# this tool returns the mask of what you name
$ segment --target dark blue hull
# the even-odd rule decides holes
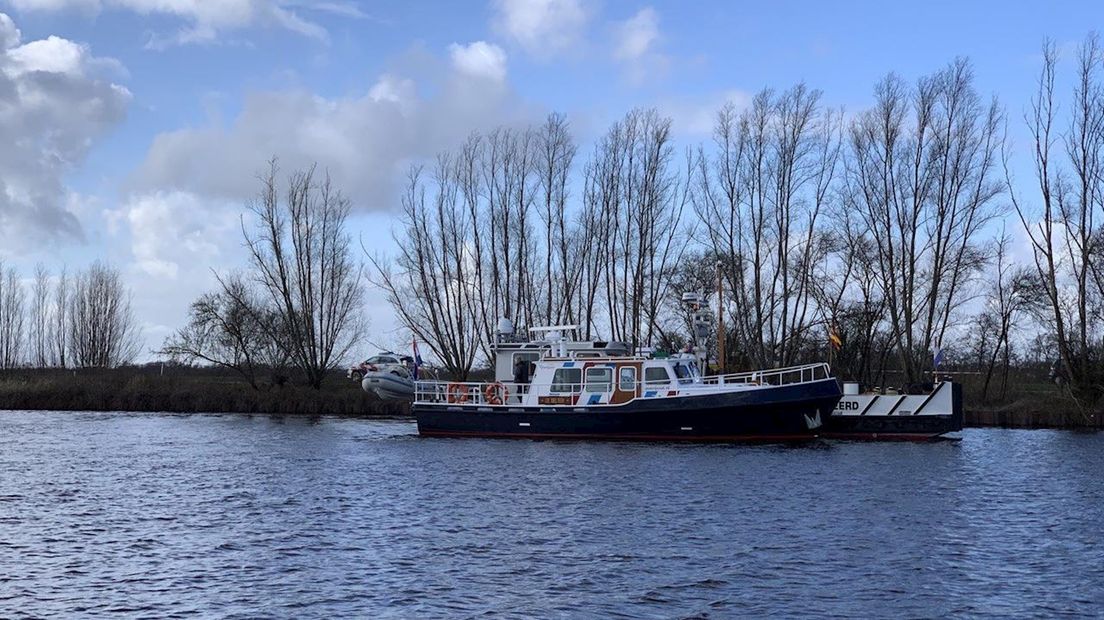
[[[440,403],[415,403],[413,407],[420,434],[428,436],[457,436],[684,441],[786,441],[813,439],[841,396],[838,384],[833,378],[820,381],[722,394],[632,400],[627,404],[584,407],[554,406],[531,407],[513,406],[460,405]]]

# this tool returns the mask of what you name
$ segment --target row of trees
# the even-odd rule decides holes
[[[824,358],[830,328],[843,338],[835,360],[843,375],[870,383],[919,382],[930,376],[933,352],[945,349],[985,372],[986,392],[1032,335],[1052,343],[1057,377],[1078,398],[1096,401],[1101,395],[1104,293],[1104,104],[1101,48],[1093,35],[1082,46],[1072,104],[1062,116],[1055,100],[1056,54],[1048,44],[1038,93],[1025,121],[1032,134],[1038,196],[1028,197],[1013,179],[1004,108],[978,93],[969,61],[959,59],[911,84],[892,74],[874,86],[875,105],[850,117],[823,104],[820,92],[800,84],[784,91],[764,90],[743,110],[728,105],[717,113],[712,143],[683,150],[672,144],[671,121],[654,110],[634,110],[615,123],[582,158],[565,117],[553,114],[540,126],[474,135],[460,148],[440,154],[432,166],[412,166],[402,197],[397,257],[373,257],[373,281],[382,288],[403,324],[430,347],[448,372],[462,378],[486,355],[500,316],[522,325],[578,323],[586,335],[625,341],[631,345],[681,345],[687,318],[676,302],[683,291],[711,292],[718,264],[725,292],[726,366],[772,366]],[[1013,260],[1015,225],[996,223],[1014,207],[1032,244],[1033,265]]]
[[[110,368],[132,362],[139,354],[141,343],[140,330],[130,306],[130,295],[117,270],[101,262],[95,262],[87,269],[71,275],[63,268],[55,277],[42,264],[37,266],[28,286],[14,267],[5,267],[0,261],[0,368],[34,367],[39,368]]]
[[[564,116],[552,114],[542,126],[520,130],[501,128],[486,136],[473,135],[458,151],[440,154],[431,170],[412,166],[401,201],[401,230],[395,231],[399,255],[392,261],[373,255],[374,278],[405,326],[419,339],[427,342],[449,373],[466,377],[481,354],[486,357],[499,319],[504,317],[519,325],[578,323],[587,336],[599,334],[641,346],[654,340],[662,333],[660,310],[668,290],[668,277],[688,243],[683,221],[690,202],[690,187],[686,181],[691,159],[679,162],[671,138],[671,121],[652,110],[635,110],[613,126],[598,143],[583,170],[581,205],[572,205],[570,188],[577,149]]]
[[[404,326],[431,349],[448,374],[464,378],[486,357],[501,317],[520,325],[578,323],[585,336],[673,348],[684,346],[689,317],[678,302],[682,292],[709,293],[723,284],[726,367],[786,365],[833,355],[840,374],[871,384],[923,382],[930,375],[937,350],[984,372],[983,394],[1003,392],[1018,349],[1054,360],[1054,378],[1080,400],[1095,402],[1104,393],[1103,324],[1104,108],[1100,43],[1091,35],[1081,48],[1072,106],[1060,116],[1054,88],[1057,60],[1053,46],[1046,46],[1039,89],[1025,120],[1031,135],[1037,195],[1014,181],[1003,106],[978,94],[970,64],[961,59],[911,84],[891,74],[874,86],[874,106],[849,117],[823,104],[821,92],[800,84],[784,91],[764,90],[744,109],[728,105],[717,113],[712,143],[676,149],[669,119],[650,109],[631,110],[582,154],[565,117],[553,113],[542,125],[474,134],[457,149],[441,153],[431,165],[412,165],[401,193],[396,257],[371,256],[371,281],[382,290]],[[294,173],[281,191],[274,164],[242,230],[251,265],[243,272],[219,275],[220,288],[193,303],[189,324],[164,343],[167,355],[233,367],[257,387],[257,369],[296,367],[315,388],[359,335],[362,274],[345,231],[350,203],[311,171]],[[1016,234],[1029,236],[1031,263],[1014,260]],[[826,351],[830,330],[843,340],[839,351]],[[1018,212],[1019,226],[1003,216]]]

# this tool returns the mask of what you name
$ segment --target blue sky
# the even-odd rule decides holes
[[[1034,88],[1042,40],[1050,36],[1070,57],[1077,42],[1104,22],[1104,2],[1032,2],[664,2],[556,0],[496,0],[473,2],[374,2],[347,0],[0,0],[3,75],[19,94],[14,113],[0,114],[0,135],[19,147],[0,157],[0,256],[29,274],[33,263],[82,265],[104,257],[122,269],[135,292],[135,306],[151,348],[183,321],[189,301],[211,285],[211,269],[229,270],[241,262],[237,217],[267,159],[275,154],[289,169],[318,160],[359,205],[356,226],[368,246],[387,250],[394,185],[409,162],[450,147],[470,131],[538,120],[551,110],[567,112],[585,153],[593,137],[632,106],[655,106],[673,117],[678,139],[691,144],[706,139],[711,114],[728,99],[739,103],[763,87],[785,88],[800,80],[824,91],[824,102],[854,112],[869,105],[873,83],[892,70],[911,80],[963,55],[972,59],[980,92],[997,94],[1007,109],[1012,139],[1024,145],[1021,116]],[[371,290],[367,305],[379,343],[401,342],[380,296]]]

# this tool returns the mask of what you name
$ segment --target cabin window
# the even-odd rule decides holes
[[[665,386],[671,381],[666,367],[651,367],[645,369],[645,381],[648,385],[655,386]]]
[[[612,368],[608,367],[591,367],[586,370],[586,379],[585,392],[603,393],[609,392],[612,386]]]
[[[692,382],[692,375],[689,367],[681,363],[674,366],[675,373],[680,384],[687,384]]]
[[[630,391],[635,392],[636,388],[636,383],[637,371],[635,367],[619,367],[619,389],[622,391]]]
[[[514,352],[512,359],[512,363],[516,364],[520,358],[520,360],[524,360],[528,362],[534,362],[539,360],[542,355],[538,352]]]
[[[531,351],[525,352],[516,352],[512,354],[510,371],[513,377],[515,382],[529,382],[535,373],[536,362],[540,359],[541,355],[539,352]],[[524,372],[520,374],[518,365],[519,361],[524,361],[526,365],[524,367]]]
[[[579,391],[582,380],[582,371],[578,368],[557,368],[554,374],[550,392],[555,393],[573,393]]]

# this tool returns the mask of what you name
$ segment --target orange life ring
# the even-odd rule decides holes
[[[466,386],[460,383],[449,383],[446,387],[446,398],[448,403],[464,403],[468,401],[469,397],[468,391]]]
[[[494,405],[502,405],[509,397],[509,390],[502,382],[496,382],[487,385],[484,390],[484,396],[486,403]]]

